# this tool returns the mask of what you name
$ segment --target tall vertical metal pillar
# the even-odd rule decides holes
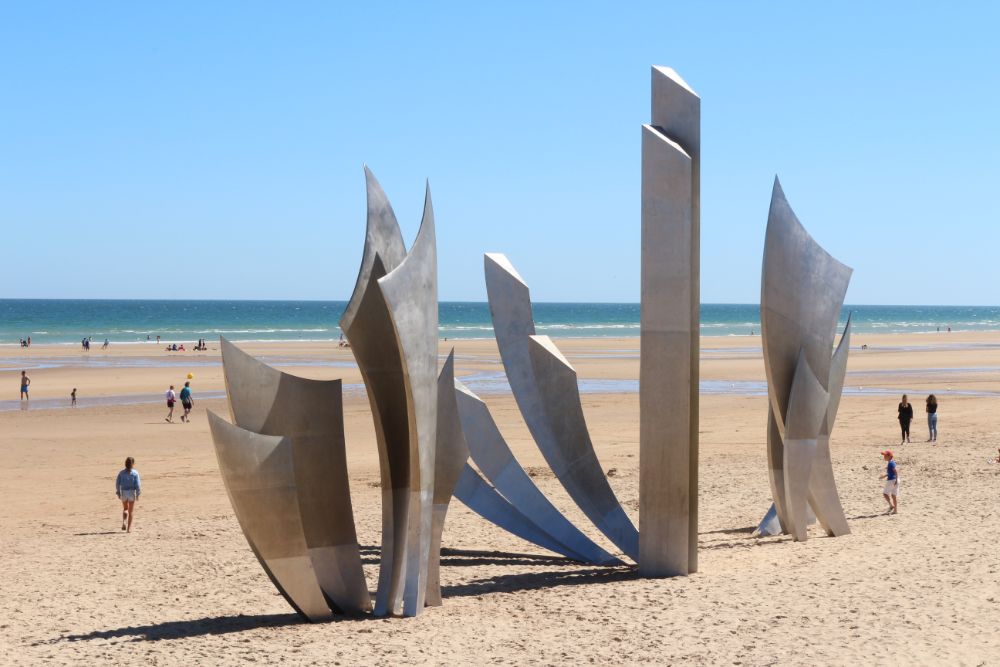
[[[698,527],[698,459],[700,300],[700,98],[672,68],[652,67],[652,123],[642,127],[642,196],[640,418],[640,575],[647,577],[678,576],[697,571]]]

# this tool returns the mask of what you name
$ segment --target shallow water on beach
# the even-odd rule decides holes
[[[767,396],[767,382],[755,381],[702,380],[700,384],[701,395],[756,396]],[[511,390],[503,372],[481,372],[459,378],[474,393],[485,397],[510,394]],[[113,406],[151,404],[164,402],[161,394],[123,394],[95,397],[79,397],[77,409]],[[580,394],[637,394],[639,390],[638,380],[611,379],[580,379],[578,385]],[[0,412],[65,409],[71,407],[67,398],[47,398],[28,401],[0,400]],[[912,390],[896,387],[848,386],[844,387],[843,394],[849,396],[898,396]],[[938,396],[993,397],[1000,396],[1000,391],[943,389],[935,391]],[[365,386],[359,383],[343,384],[343,392],[347,395],[365,395]],[[223,391],[206,391],[197,393],[197,398],[201,400],[223,399],[227,394]]]

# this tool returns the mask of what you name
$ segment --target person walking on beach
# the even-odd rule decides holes
[[[141,481],[138,471],[134,469],[134,459],[130,456],[125,459],[125,468],[118,473],[116,480],[116,495],[122,503],[122,524],[121,529],[130,533],[134,514],[134,506],[141,493]]]
[[[898,419],[900,424],[902,435],[901,444],[910,442],[910,424],[913,418],[913,410],[912,406],[907,399],[907,395],[904,394],[898,407]]]
[[[71,407],[76,407],[77,405],[77,399],[76,395],[77,389],[75,388],[74,387],[71,393]]]
[[[192,392],[190,388],[190,382],[186,381],[180,393],[180,398],[182,405],[184,411],[181,420],[189,423],[190,419],[190,412],[193,406],[193,401]]]
[[[21,375],[20,384],[20,396],[21,400],[29,400],[29,387],[31,382],[30,378],[26,375],[26,371],[22,371]]]
[[[928,442],[936,442],[937,434],[937,400],[934,394],[930,394],[926,400],[926,409],[929,434]]]
[[[886,473],[879,477],[886,480],[883,490],[883,495],[888,505],[887,514],[896,514],[898,511],[898,489],[899,483],[897,466],[891,450],[886,450],[881,453],[885,462],[887,462]]]
[[[176,395],[174,391],[174,385],[171,385],[165,395],[168,409],[168,414],[165,421],[172,423],[172,418],[175,404],[176,400]]]

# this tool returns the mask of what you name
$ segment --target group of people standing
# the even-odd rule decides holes
[[[914,417],[913,405],[909,403],[907,395],[904,394],[898,406],[898,420],[900,424],[902,436],[901,444],[910,443],[910,424]],[[927,420],[929,435],[927,442],[936,442],[937,436],[937,415],[938,403],[934,394],[930,394],[926,400],[925,411],[927,416]]]

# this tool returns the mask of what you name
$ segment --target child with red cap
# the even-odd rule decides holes
[[[899,483],[898,474],[896,463],[893,458],[893,453],[890,449],[881,452],[883,459],[887,462],[886,473],[880,476],[880,479],[887,479],[883,491],[883,495],[889,506],[886,514],[896,514],[898,510],[898,487]]]

